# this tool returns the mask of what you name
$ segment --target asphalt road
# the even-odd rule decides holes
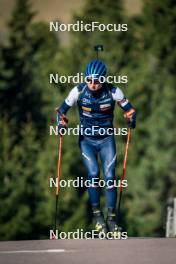
[[[86,264],[90,263],[103,264],[115,264],[113,263],[122,264],[171,264],[176,263],[176,239],[156,238],[131,238],[126,240],[97,240],[99,239],[91,240],[48,240],[14,241],[0,242],[0,264],[56,264]]]

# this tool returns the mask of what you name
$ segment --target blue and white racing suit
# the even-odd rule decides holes
[[[107,133],[113,129],[113,113],[116,102],[127,113],[133,108],[130,102],[125,97],[122,91],[118,87],[114,87],[112,84],[104,83],[101,89],[93,93],[88,87],[86,83],[82,83],[72,89],[67,97],[59,109],[59,113],[65,114],[73,105],[77,103],[80,117],[80,123],[83,133],[79,138],[79,144],[84,164],[88,174],[87,179],[91,181],[91,183],[88,189],[90,199],[92,206],[100,206],[100,189],[97,178],[99,179],[99,172],[98,157],[99,155],[102,165],[104,178],[106,185],[106,199],[107,207],[114,209],[116,205],[117,195],[117,189],[113,182],[115,179],[115,171],[117,159],[115,141],[113,133]]]

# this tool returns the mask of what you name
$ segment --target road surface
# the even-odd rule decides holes
[[[0,242],[0,264],[76,264],[87,264],[91,263],[102,264],[123,264],[171,264],[176,263],[176,238],[130,238],[126,240],[100,240],[96,239],[92,240],[39,240],[17,241]]]

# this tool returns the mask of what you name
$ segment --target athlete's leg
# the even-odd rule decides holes
[[[104,177],[105,180],[107,185],[106,188],[106,201],[108,209],[114,210],[114,212],[116,207],[117,193],[117,189],[115,186],[115,178],[116,180],[115,174],[115,170],[117,161],[116,148],[114,136],[110,136],[107,138],[105,138],[100,146],[100,156],[102,164]]]
[[[97,179],[94,181],[98,183],[97,184],[91,185],[88,189],[89,196],[92,207],[96,207],[99,208],[100,204],[100,194],[98,184],[99,172],[99,168],[97,158],[97,153],[96,146],[90,142],[92,141],[84,137],[80,137],[79,145],[80,147],[83,160],[83,161],[88,173],[88,175],[87,179],[91,181],[93,184],[93,179]]]
[[[103,167],[104,177],[107,184],[108,185],[106,189],[106,198],[108,210],[107,221],[106,221],[108,229],[108,231],[111,232],[112,239],[118,236],[119,235],[118,231],[118,227],[116,223],[116,208],[117,192],[117,188],[114,183],[115,179],[116,156],[116,150],[115,141],[113,136],[111,136],[104,140],[103,144],[101,144],[100,153],[100,155]],[[107,183],[111,183],[112,180],[112,185]]]

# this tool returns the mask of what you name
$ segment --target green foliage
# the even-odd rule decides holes
[[[20,132],[21,136],[21,140],[19,144],[15,144],[15,137],[11,132],[13,125],[1,118],[0,126],[2,131],[1,136],[0,148],[1,148],[0,172],[1,182],[4,185],[1,185],[0,196],[2,201],[0,211],[0,221],[1,225],[0,234],[1,239],[28,239],[41,237],[47,232],[50,221],[51,208],[49,206],[49,197],[46,179],[40,175],[37,162],[41,145],[36,139],[35,130],[30,121],[28,124],[24,125]]]
[[[132,133],[132,140],[130,144],[127,170],[128,188],[124,190],[122,201],[122,219],[121,223],[127,230],[129,236],[160,236],[164,235],[165,215],[165,205],[168,197],[176,195],[175,158],[176,153],[174,145],[175,141],[175,65],[176,58],[175,43],[175,3],[171,0],[163,1],[145,0],[143,12],[139,17],[127,17],[123,8],[122,1],[104,0],[99,1],[87,0],[81,13],[74,16],[73,21],[81,20],[85,23],[96,21],[103,23],[121,23],[128,24],[128,32],[74,32],[71,37],[71,45],[67,48],[59,46],[59,42],[56,35],[48,31],[48,25],[42,22],[34,23],[32,19],[36,13],[31,10],[30,0],[18,0],[9,25],[9,44],[0,48],[0,109],[1,113],[0,122],[1,137],[0,142],[0,178],[1,182],[0,189],[0,240],[49,238],[49,229],[53,228],[53,219],[55,207],[55,188],[49,188],[50,177],[56,179],[59,140],[57,136],[49,136],[49,130],[55,107],[61,104],[72,85],[49,85],[49,73],[57,73],[64,75],[73,75],[79,72],[83,72],[87,61],[95,57],[93,46],[97,44],[104,44],[105,51],[100,56],[108,65],[109,75],[128,75],[128,84],[119,85],[137,110],[137,128]],[[90,206],[85,188],[75,188],[61,188],[59,196],[58,225],[59,230],[72,231],[78,228],[82,228],[86,231],[92,229]],[[78,136],[65,136],[63,140],[63,150],[61,172],[61,179],[75,179],[80,176],[86,178],[86,172],[83,166],[78,145]],[[125,141],[125,137],[117,136],[118,165],[117,176],[121,176]],[[68,114],[69,126],[76,126],[79,121],[77,109],[73,107]],[[121,109],[116,109],[114,126],[121,127],[126,126]],[[101,203],[104,204],[104,196]]]
[[[56,36],[48,33],[48,26],[44,23],[38,23],[32,24],[32,20],[34,13],[30,11],[29,1],[18,1],[16,7],[9,24],[10,40],[8,46],[2,48],[2,57],[5,68],[9,74],[1,73],[5,83],[7,83],[6,89],[4,88],[0,96],[1,104],[1,112],[8,114],[9,118],[14,118],[18,127],[30,117],[35,123],[39,133],[46,129],[48,120],[49,114],[56,104],[56,88],[49,85],[48,77],[49,73],[52,69],[58,49],[58,42]],[[3,100],[3,98],[8,98],[8,100]]]
[[[1,58],[1,79],[0,83],[1,91],[0,96],[1,106],[1,126],[2,130],[1,139],[1,146],[3,153],[1,156],[1,171],[0,176],[3,183],[1,197],[4,201],[1,206],[7,210],[1,210],[1,224],[0,235],[1,239],[26,239],[46,237],[49,233],[49,227],[51,224],[51,216],[53,212],[52,194],[49,191],[48,185],[48,180],[42,172],[40,163],[42,149],[44,144],[48,137],[48,128],[56,103],[58,93],[56,87],[49,85],[48,76],[55,62],[55,57],[58,51],[58,41],[54,34],[48,34],[48,29],[46,23],[32,23],[33,14],[30,10],[30,6],[29,1],[18,1],[9,26],[10,37],[8,46],[2,47]]]
[[[126,224],[130,234],[134,234],[140,236],[152,236],[164,235],[166,204],[168,197],[175,196],[176,192],[175,185],[174,159],[175,153],[174,141],[175,127],[174,117],[175,107],[174,70],[174,65],[173,61],[175,50],[173,44],[173,39],[174,33],[172,30],[173,25],[172,22],[175,18],[175,14],[171,9],[176,5],[171,1],[167,1],[162,2],[156,1],[146,1],[144,8],[142,28],[139,31],[139,39],[144,42],[144,47],[140,52],[142,58],[138,61],[138,65],[133,71],[132,84],[131,88],[134,87],[133,96],[135,99],[135,105],[138,111],[138,125],[134,137],[136,145],[133,149],[133,158],[128,160],[137,166],[130,166],[130,174],[134,177],[129,179],[129,183],[135,190],[128,188],[125,204]],[[129,73],[132,69],[129,64]]]

